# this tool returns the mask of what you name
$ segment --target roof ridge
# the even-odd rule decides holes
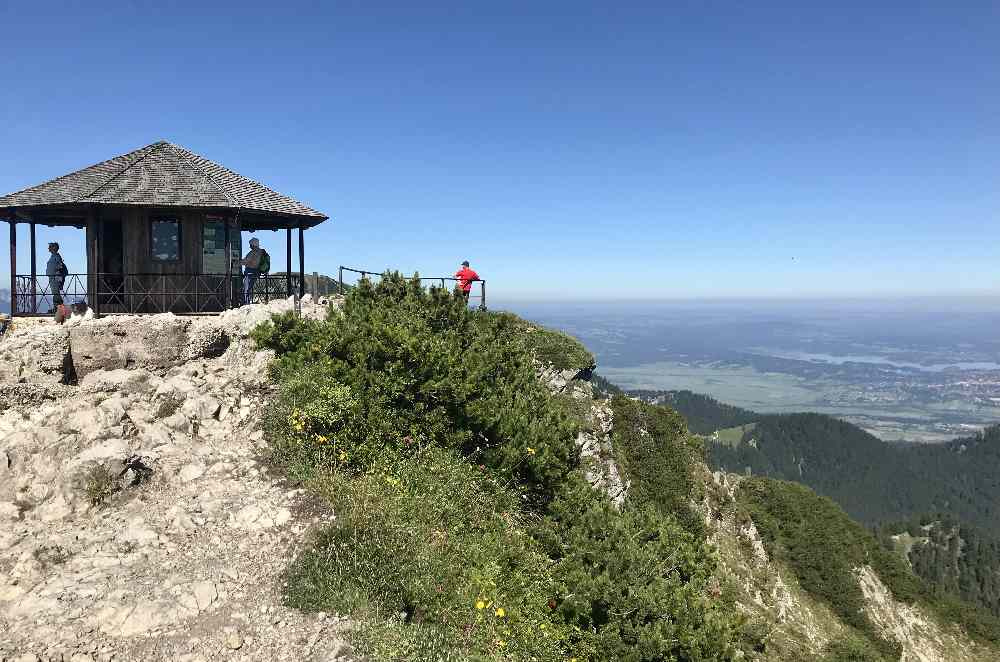
[[[225,199],[238,208],[241,206],[238,200],[234,200],[229,194],[211,175],[211,174],[201,167],[192,157],[197,157],[204,160],[209,160],[192,152],[181,146],[167,142],[165,144],[182,153],[183,158],[187,161],[200,173],[222,194]]]
[[[94,195],[99,191],[133,167],[144,160],[150,155],[168,143],[162,140],[151,144],[133,151],[132,153],[144,150],[146,150],[140,157],[129,163],[117,173],[113,175],[93,190],[85,195],[77,197],[73,202],[79,202]]]

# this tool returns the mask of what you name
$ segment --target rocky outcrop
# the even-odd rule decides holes
[[[555,394],[571,391],[582,383],[588,384],[593,374],[593,367],[589,366],[560,369],[554,366],[536,363],[536,372],[540,380]]]
[[[197,360],[217,358],[225,354],[231,344],[244,345],[251,329],[275,313],[293,310],[294,302],[290,299],[261,306],[248,306],[228,311],[216,317],[184,317],[167,314],[140,316],[110,316],[70,326],[53,324],[45,320],[19,320],[0,344],[0,385],[18,383],[55,384],[73,383],[93,372],[121,369],[143,369],[158,373]],[[325,310],[325,306],[314,305],[308,295],[301,301],[306,310]]]
[[[59,384],[65,381],[66,361],[70,354],[68,329],[64,326],[18,321],[3,337],[0,347],[0,386],[26,382],[49,384]]]
[[[623,507],[628,491],[628,481],[624,478],[615,461],[611,434],[613,427],[613,413],[609,401],[595,399],[593,386],[590,382],[593,372],[593,364],[563,369],[536,361],[535,370],[538,378],[554,395],[570,399],[580,414],[581,427],[576,441],[587,480],[592,487],[605,493],[618,508]]]
[[[738,590],[737,604],[752,618],[767,624],[772,629],[770,637],[772,645],[796,656],[806,657],[819,654],[830,641],[843,633],[845,627],[827,607],[813,600],[799,588],[793,574],[769,558],[762,539],[753,521],[738,514],[735,493],[740,477],[719,472],[712,473],[702,466],[702,475],[706,483],[703,500],[698,506],[705,519],[710,541],[719,552],[720,576]]]
[[[587,419],[589,424],[584,426],[578,434],[577,443],[587,480],[594,489],[604,492],[619,509],[623,506],[628,493],[629,484],[620,471],[614,456],[611,434],[613,427],[613,410],[607,400],[599,400],[592,403]]]
[[[901,643],[903,647],[901,662],[973,662],[995,659],[994,653],[984,649],[971,640],[955,626],[947,627],[918,607],[902,603],[894,599],[891,592],[870,566],[855,569],[855,573],[865,599],[865,613],[885,635]]]
[[[286,488],[257,462],[265,443],[259,423],[270,389],[265,379],[270,353],[255,351],[246,334],[256,323],[291,305],[284,302],[235,310],[216,317],[178,318],[171,315],[105,318],[67,329],[47,324],[24,324],[0,341],[4,370],[0,375],[0,628],[0,660],[212,660],[229,655],[248,660],[338,660],[347,648],[339,635],[350,623],[332,615],[305,615],[283,606],[280,577],[310,529],[333,516],[303,490]],[[63,384],[62,360],[69,355],[78,377],[74,385]],[[327,308],[306,301],[302,314],[320,316]]]
[[[719,552],[720,576],[737,591],[737,605],[752,619],[764,624],[769,631],[769,649],[775,659],[802,659],[821,655],[829,642],[845,635],[847,627],[828,607],[801,588],[793,572],[770,558],[754,522],[736,507],[736,493],[741,477],[721,472],[710,473],[705,466],[703,474],[706,484],[705,496],[699,507],[705,517],[710,540]],[[923,608],[898,602],[870,567],[857,568],[855,573],[865,599],[865,612],[884,636],[900,643],[903,648],[901,662],[969,662],[995,659],[995,653],[978,645],[956,626],[941,623]]]
[[[191,361],[221,356],[229,346],[230,335],[223,326],[203,323],[199,320],[171,315],[154,315],[140,320],[134,317],[111,316],[69,328],[69,348],[73,370],[77,379],[98,370],[139,369],[158,371],[182,365]]]

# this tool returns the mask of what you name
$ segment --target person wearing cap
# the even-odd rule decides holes
[[[65,278],[68,274],[68,270],[59,252],[59,243],[53,242],[48,244],[48,248],[50,255],[46,265],[46,275],[49,281],[51,293],[54,301],[56,297],[61,298]]]
[[[461,268],[454,274],[458,281],[458,287],[466,301],[469,298],[472,286],[472,282],[480,280],[478,274],[470,268],[470,264],[468,260],[461,262]]]
[[[244,304],[248,304],[252,303],[253,289],[261,273],[266,273],[269,269],[269,259],[266,252],[260,248],[259,240],[254,238],[249,241],[250,250],[242,262],[244,269],[243,284]]]

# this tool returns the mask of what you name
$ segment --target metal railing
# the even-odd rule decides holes
[[[470,303],[478,301],[478,308],[486,311],[486,279],[471,281],[472,289],[468,296]],[[358,273],[363,280],[373,276],[382,277],[383,273],[348,267],[340,265],[338,275],[339,294],[343,294],[345,290],[344,273]],[[417,277],[422,282],[429,282],[432,286],[436,284],[445,289],[449,281],[456,284],[462,280],[452,276],[450,277]]]
[[[70,274],[61,279],[55,277],[22,275],[15,276],[15,291],[12,297],[12,315],[17,316],[40,316],[50,314],[55,307],[54,296],[60,296],[66,305],[82,299],[98,314],[142,314],[171,312],[177,314],[210,314],[243,305],[243,277],[235,274],[229,277],[230,283],[228,289],[226,274],[125,274],[98,273],[94,274]],[[288,297],[288,277],[284,275],[262,275],[257,280],[251,294],[250,303],[262,303]],[[298,291],[299,276],[293,273],[291,280],[293,293]]]

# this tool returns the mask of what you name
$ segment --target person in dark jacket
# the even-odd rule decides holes
[[[244,269],[243,283],[244,297],[244,305],[252,303],[254,287],[260,275],[265,274],[269,271],[270,259],[266,251],[260,247],[259,240],[255,238],[250,240],[250,250],[242,262]]]
[[[46,275],[48,278],[52,297],[54,302],[56,297],[62,298],[62,292],[66,276],[68,275],[68,270],[59,252],[59,243],[53,242],[48,244],[48,248],[50,255],[46,265]]]

